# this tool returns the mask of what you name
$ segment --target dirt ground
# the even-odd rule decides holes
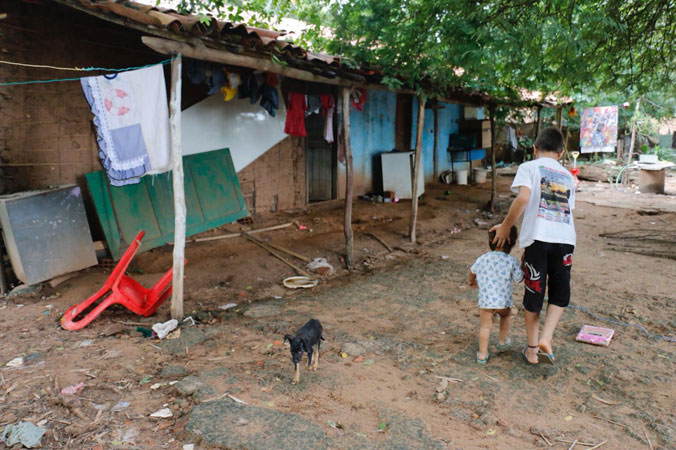
[[[294,222],[293,227],[257,235],[309,257],[325,256],[338,272],[311,290],[287,290],[280,282],[294,271],[242,238],[187,244],[186,311],[195,321],[181,324],[179,338],[163,340],[145,338],[135,328],[170,319],[168,302],[152,318],[137,317],[121,308],[112,308],[78,333],[61,330],[59,320],[66,308],[87,298],[104,282],[108,272],[99,268],[85,271],[50,292],[0,299],[0,429],[21,419],[46,428],[43,448],[94,449],[181,449],[185,443],[199,448],[443,448],[460,449],[569,448],[576,439],[581,449],[607,441],[603,449],[676,448],[676,385],[673,376],[676,359],[676,344],[656,335],[676,338],[676,178],[669,177],[667,195],[648,201],[629,187],[618,192],[607,184],[583,183],[575,212],[578,241],[573,264],[572,301],[555,335],[556,365],[526,366],[519,353],[526,343],[520,302],[524,287],[516,285],[512,345],[501,353],[495,348],[496,324],[486,367],[475,364],[478,324],[476,294],[465,282],[469,265],[487,249],[486,228],[498,219],[480,211],[489,199],[489,187],[429,186],[421,205],[418,245],[406,242],[410,203],[380,204],[354,201],[355,267],[351,273],[342,268],[342,208],[338,201],[257,219],[252,226],[231,225],[210,234]],[[300,384],[293,386],[289,349],[281,340],[313,316],[323,323],[326,340],[317,372],[302,371]],[[171,265],[171,247],[139,254],[130,273],[141,282],[150,285]],[[608,349],[575,342],[575,336],[584,323],[612,327],[617,331]],[[512,197],[508,189],[511,176],[499,176],[500,202],[504,212]],[[75,395],[61,394],[63,388],[83,382],[85,387]],[[150,418],[151,413],[169,407],[171,418]],[[391,253],[367,233],[374,233],[395,249]],[[20,355],[25,361],[19,368],[4,365]],[[218,307],[237,302],[238,306],[226,311]]]

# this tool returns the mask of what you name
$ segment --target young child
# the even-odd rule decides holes
[[[500,247],[509,237],[510,229],[523,213],[523,218],[519,245],[524,249],[525,291],[523,303],[528,343],[522,354],[529,363],[537,364],[540,358],[547,362],[553,363],[555,359],[552,347],[553,333],[570,299],[570,276],[576,237],[572,212],[575,205],[575,185],[573,175],[558,162],[563,153],[563,138],[561,132],[551,127],[541,131],[534,144],[535,159],[520,165],[511,188],[518,194],[502,224],[494,226],[491,230],[497,232],[493,242]],[[545,295],[547,280],[549,285],[547,313],[541,336],[539,336],[539,319]]]
[[[486,364],[488,357],[488,345],[493,322],[493,316],[496,312],[500,317],[499,341],[496,347],[500,350],[504,350],[510,343],[508,336],[511,319],[511,308],[513,301],[512,282],[521,282],[524,275],[519,261],[509,254],[517,239],[518,234],[516,226],[511,226],[509,238],[499,246],[494,243],[495,231],[489,232],[489,244],[491,251],[480,256],[472,266],[468,278],[470,286],[476,288],[478,283],[479,292],[478,297],[478,305],[480,312],[479,350],[476,356],[476,362],[480,364]]]

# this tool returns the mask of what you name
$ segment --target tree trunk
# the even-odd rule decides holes
[[[435,183],[439,176],[438,169],[438,108],[434,108],[433,112],[434,122],[434,129],[433,162],[433,175]]]
[[[171,303],[171,317],[180,321],[184,316],[183,303],[184,255],[186,228],[186,210],[184,192],[184,178],[182,161],[181,138],[181,89],[182,85],[181,72],[182,58],[180,53],[173,58],[171,69],[170,121],[170,130],[173,186],[175,224],[174,231],[173,266],[172,294]]]
[[[497,198],[497,179],[496,166],[495,143],[495,110],[492,106],[489,110],[489,115],[491,130],[491,175],[492,179],[491,184],[491,188],[490,211],[494,214]]]
[[[344,136],[344,143],[346,166],[345,210],[344,221],[344,233],[346,241],[346,246],[345,261],[348,269],[353,265],[353,234],[351,225],[352,219],[353,183],[353,162],[351,149],[350,132],[350,88],[342,88],[342,108]]]
[[[419,180],[422,175],[422,139],[425,109],[425,100],[418,96],[418,112],[416,138],[415,155],[414,169],[412,189],[412,207],[409,228],[410,239],[412,243],[416,243],[416,226],[418,207],[418,188]]]

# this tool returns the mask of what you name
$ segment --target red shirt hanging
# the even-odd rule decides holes
[[[289,101],[287,107],[287,112],[284,132],[290,135],[300,137],[304,137],[307,135],[305,125],[305,112],[307,108],[305,99],[305,95],[300,93],[290,92],[289,95]]]

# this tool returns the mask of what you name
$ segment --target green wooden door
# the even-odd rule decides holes
[[[86,174],[87,183],[110,251],[114,259],[118,260],[140,229],[147,232],[142,243],[141,251],[155,248],[173,241],[174,222],[172,172],[142,178],[140,183],[119,187],[110,186],[103,170]],[[224,149],[183,157],[185,195],[187,212],[186,223],[186,236],[190,236],[234,221],[247,215],[244,201],[229,149]]]

